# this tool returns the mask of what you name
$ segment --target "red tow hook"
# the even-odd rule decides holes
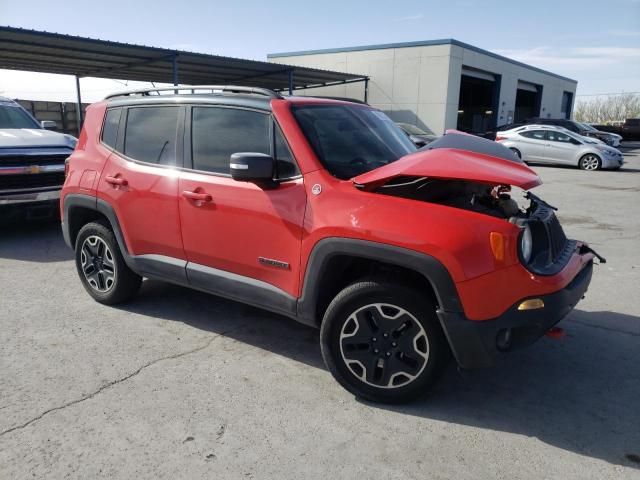
[[[564,329],[560,327],[554,326],[546,332],[545,336],[552,339],[560,339],[564,337],[565,335],[565,331]]]

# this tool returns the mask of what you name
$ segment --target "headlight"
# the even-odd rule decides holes
[[[533,243],[531,231],[529,225],[525,225],[521,233],[520,238],[520,254],[522,259],[525,264],[527,264],[531,258]]]

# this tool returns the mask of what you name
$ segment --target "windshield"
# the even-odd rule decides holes
[[[405,123],[398,123],[399,126],[406,132],[412,135],[429,135],[428,133],[424,131],[417,127],[417,126]]]
[[[320,160],[331,174],[341,179],[348,179],[395,161],[401,157],[417,150],[415,146],[396,124],[383,113],[366,107],[353,105],[306,105],[292,108],[293,113],[307,139]]]
[[[25,128],[32,129],[41,129],[40,125],[36,122],[23,110],[19,107],[11,105],[4,105],[0,104],[0,129],[21,129]]]
[[[581,125],[585,130],[590,131],[596,131],[598,130],[590,125],[583,123],[578,124]]]

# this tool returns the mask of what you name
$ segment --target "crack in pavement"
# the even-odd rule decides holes
[[[93,392],[59,406],[51,408],[22,424],[10,428],[0,432],[0,437],[15,431],[23,429],[51,413],[55,412],[80,403],[93,398],[105,390],[111,387],[126,381],[134,377],[147,368],[165,360],[170,360],[186,356],[203,350],[209,347],[215,340],[243,327],[244,324],[213,336],[205,344],[187,351],[159,358],[151,361],[141,366],[136,370],[125,376],[109,382],[103,385]]]

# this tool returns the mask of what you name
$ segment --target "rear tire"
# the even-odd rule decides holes
[[[367,279],[348,286],[337,295],[326,310],[321,327],[321,345],[323,358],[328,369],[342,386],[358,397],[375,402],[388,403],[403,403],[415,400],[423,396],[442,374],[450,357],[450,351],[436,315],[435,306],[420,292],[410,287],[377,279]]]
[[[87,292],[98,302],[109,305],[123,302],[135,296],[141,285],[142,277],[136,274],[126,265],[113,232],[104,222],[93,222],[85,225],[81,228],[77,236],[75,246],[75,258],[77,270],[82,283]]]
[[[587,154],[580,158],[579,165],[581,169],[589,171],[600,170],[602,165],[601,159],[597,155],[593,154]]]

